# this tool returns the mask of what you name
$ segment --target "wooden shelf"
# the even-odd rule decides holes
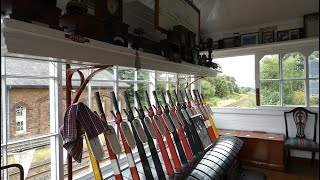
[[[266,44],[261,44],[253,45],[238,47],[222,49],[213,50],[212,55],[213,59],[220,58],[231,57],[236,56],[251,55],[255,54],[256,55],[260,55],[273,54],[280,53],[297,52],[310,49],[313,50],[319,49],[319,37],[313,37],[311,38],[306,38],[295,40],[286,41],[270,43]],[[200,54],[208,54],[208,52],[206,51],[201,51]],[[308,52],[311,53],[313,52]]]
[[[71,40],[65,37],[66,32],[56,30],[8,18],[3,18],[1,24],[1,56],[19,57],[68,63],[91,65],[115,65],[129,67],[134,67],[134,64],[136,56],[136,50],[111,44],[91,39],[89,43],[79,43]],[[168,61],[168,59],[161,56],[156,55],[139,51],[139,55],[141,62],[141,68],[146,69],[194,75],[201,76],[214,76],[221,71],[219,71],[201,66],[188,63],[177,63]]]

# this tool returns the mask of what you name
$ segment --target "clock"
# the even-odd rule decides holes
[[[107,10],[111,15],[116,16],[118,11],[119,11],[119,8],[120,4],[119,0],[108,0],[107,3]]]
[[[113,20],[122,22],[123,17],[123,0],[96,0],[95,3],[95,16],[100,19],[109,20]]]

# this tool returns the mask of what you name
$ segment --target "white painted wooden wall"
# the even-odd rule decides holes
[[[245,109],[223,108],[212,108],[214,113],[213,117],[215,124],[217,128],[226,129],[240,130],[251,131],[261,131],[273,133],[281,133],[285,135],[285,129],[284,112],[293,109],[293,107],[282,107],[276,108],[269,108]],[[295,151],[291,151],[291,156],[306,158],[311,158],[311,152]],[[313,137],[313,125],[314,123],[310,121],[307,124],[305,131],[306,136],[310,138]],[[309,110],[318,113],[317,128],[317,143],[319,143],[319,108],[306,108]],[[294,137],[296,132],[295,125],[292,123],[288,124],[289,128],[289,132],[288,133],[290,137]],[[319,159],[319,153],[316,154],[316,159]],[[288,118],[288,121],[293,122],[292,119]]]

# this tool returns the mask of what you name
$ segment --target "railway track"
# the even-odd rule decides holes
[[[28,175],[25,180],[47,180],[51,179],[51,163],[48,159],[48,161],[34,165],[29,169]],[[90,165],[90,161],[89,156],[87,150],[84,150],[83,153],[82,161],[80,164],[74,161],[73,162],[73,176],[75,177],[78,175],[91,171]],[[9,171],[9,179],[17,179],[19,178],[19,174],[18,170],[13,170],[13,169]],[[105,158],[104,160],[100,161],[99,160],[100,164],[107,163],[105,162],[109,160],[109,158]],[[66,179],[67,175],[66,173],[67,171],[67,164],[64,164],[65,175],[64,175]]]
[[[243,98],[238,101],[231,103],[223,107],[241,107],[245,104],[246,104],[249,98],[248,96],[247,96]]]

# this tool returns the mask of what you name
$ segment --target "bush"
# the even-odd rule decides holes
[[[293,99],[292,104],[294,105],[298,105],[305,104],[305,93],[302,91],[294,91],[293,94]]]
[[[208,105],[208,106],[212,107],[210,106],[217,106],[217,103],[222,99],[218,98],[209,98],[206,102]]]
[[[313,98],[310,98],[310,105],[313,106],[319,106],[319,98],[315,97],[311,97]]]

